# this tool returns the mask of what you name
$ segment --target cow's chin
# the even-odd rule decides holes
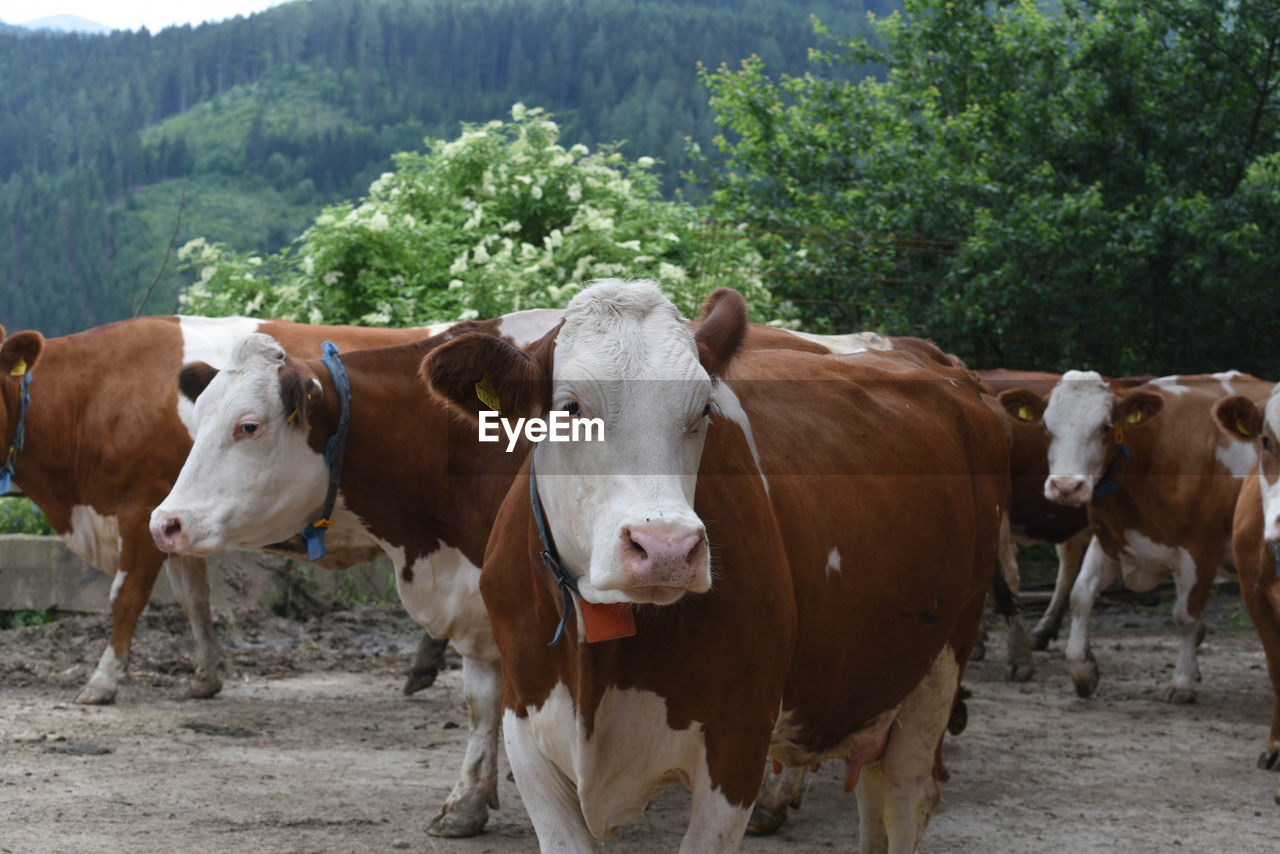
[[[636,604],[665,606],[673,604],[689,592],[687,588],[677,587],[642,587],[626,589],[622,591],[630,601]]]

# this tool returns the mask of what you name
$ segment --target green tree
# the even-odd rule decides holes
[[[427,139],[429,152],[397,154],[395,171],[382,174],[359,204],[328,207],[290,250],[268,256],[244,254],[203,240],[190,241],[178,254],[185,267],[200,277],[180,299],[184,311],[206,315],[251,314],[331,323],[352,322],[373,325],[413,325],[439,320],[487,317],[523,308],[561,306],[592,278],[646,276],[659,280],[686,313],[694,314],[711,287],[690,274],[695,267],[755,268],[759,259],[747,243],[701,241],[699,214],[690,204],[662,201],[653,157],[628,160],[610,146],[591,152],[584,145],[560,146],[558,126],[543,110],[514,105],[510,122],[495,120],[481,126],[465,125],[460,137],[451,141]],[[746,294],[755,317],[769,320],[775,313],[769,293],[754,273],[746,273],[733,283]]]
[[[1280,270],[1280,244],[1274,239],[1280,189],[1280,6],[1259,0],[1063,0],[1050,6],[1027,0],[906,0],[904,12],[875,22],[875,38],[852,38],[824,57],[830,63],[878,64],[887,73],[853,83],[819,76],[769,78],[758,58],[703,74],[724,134],[716,141],[729,163],[713,180],[716,214],[769,229],[827,235],[824,239],[778,240],[775,267],[805,273],[791,297],[819,299],[816,320],[935,335],[976,362],[1048,367],[1095,366],[1111,372],[1236,366],[1274,375],[1280,346],[1261,326]]]

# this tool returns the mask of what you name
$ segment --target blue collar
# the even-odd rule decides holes
[[[533,453],[531,450],[529,475],[531,504],[535,521],[543,548],[539,554],[544,564],[551,572],[562,593],[563,606],[561,618],[553,638],[547,645],[555,646],[561,638],[569,615],[574,612],[574,596],[581,597],[576,578],[569,573],[560,559],[544,513],[537,486],[533,462]]]
[[[1130,459],[1131,455],[1126,444],[1120,443],[1117,452],[1098,483],[1094,486],[1092,501],[1095,505],[1099,501],[1109,496],[1118,490],[1119,486],[1115,479],[1119,474],[1119,470],[1122,463]]]
[[[20,384],[19,413],[15,438],[10,446],[5,460],[0,466],[0,495],[8,494],[12,488],[12,478],[16,474],[15,464],[18,453],[23,449],[25,440],[25,424],[31,401],[29,389],[32,381],[32,373],[29,369],[24,375]]]
[[[324,458],[329,471],[329,485],[321,518],[304,528],[300,536],[307,549],[307,559],[313,561],[325,556],[325,529],[333,524],[332,514],[341,477],[349,424],[350,387],[346,371],[338,356],[338,348],[329,340],[322,343],[322,359],[329,371],[340,402],[340,414],[337,428],[327,443]]]

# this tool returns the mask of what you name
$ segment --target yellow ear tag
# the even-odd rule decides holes
[[[1142,418],[1142,414],[1140,410],[1136,410],[1128,414],[1127,419],[1128,423],[1135,424],[1140,422]]]
[[[28,366],[23,358],[19,357],[17,361],[11,370],[11,376],[20,377],[26,373]]]
[[[288,417],[288,423],[296,423],[299,415],[299,411],[296,407]]]
[[[478,398],[488,409],[497,412],[501,412],[499,396],[487,376],[475,385],[475,391]]]
[[[1031,413],[1028,407],[1025,405],[1020,406],[1017,413],[1018,419],[1025,421],[1032,421],[1034,417]]]
[[[1124,435],[1122,427],[1118,423],[1115,427],[1114,438],[1115,445],[1123,444],[1124,440]]]
[[[1245,437],[1251,437],[1251,433],[1242,420],[1238,417],[1235,423],[1235,427],[1240,434]]]

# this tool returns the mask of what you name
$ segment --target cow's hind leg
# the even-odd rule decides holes
[[[554,763],[539,751],[528,719],[518,717],[513,710],[506,710],[503,719],[503,734],[506,752],[516,783],[538,839],[543,854],[588,854],[595,851],[594,840],[586,825],[575,785],[561,773]]]
[[[1190,703],[1196,699],[1196,685],[1200,678],[1197,648],[1204,635],[1205,629],[1202,618],[1216,568],[1211,562],[1199,563],[1185,550],[1180,550],[1178,565],[1172,567],[1177,597],[1173,610],[1175,626],[1180,638],[1179,656],[1171,682],[1162,694],[1162,700],[1175,703]]]
[[[759,798],[753,809],[746,833],[752,835],[761,836],[770,835],[776,832],[786,820],[789,809],[799,807],[806,770],[805,766],[784,766],[779,774],[767,773]]]
[[[1030,634],[1033,650],[1047,650],[1050,641],[1058,638],[1061,625],[1073,586],[1079,574],[1081,561],[1091,538],[1091,532],[1086,528],[1069,539],[1055,546],[1058,558],[1058,570],[1053,594],[1047,610]]]
[[[466,837],[481,834],[487,821],[489,808],[498,809],[497,782],[497,744],[500,715],[502,681],[500,664],[495,661],[481,661],[463,658],[463,682],[470,726],[468,743],[459,779],[438,815],[428,828],[429,834],[445,837]]]
[[[1099,680],[1099,669],[1089,645],[1088,629],[1089,619],[1094,602],[1102,589],[1111,585],[1120,574],[1121,568],[1119,561],[1109,558],[1097,540],[1093,538],[1087,548],[1080,572],[1071,594],[1071,605],[1072,615],[1071,630],[1066,649],[1068,669],[1079,697],[1088,697],[1095,691]]]
[[[210,591],[206,561],[202,558],[171,555],[166,561],[166,570],[171,588],[182,606],[191,625],[195,646],[195,679],[186,692],[187,698],[210,698],[220,692],[222,685],[219,670],[222,653],[213,623],[210,602]]]
[[[405,696],[409,696],[434,684],[440,670],[445,669],[444,657],[449,642],[447,638],[438,640],[431,636],[429,632],[424,631],[402,690]]]
[[[961,669],[951,648],[947,646],[942,649],[925,677],[907,697],[895,723],[891,728],[884,756],[879,764],[882,789],[884,834],[889,854],[906,854],[915,850],[928,825],[939,799],[938,769],[940,745],[949,720],[959,684]]]
[[[994,597],[999,611],[1005,619],[1007,628],[1007,676],[1012,681],[1028,681],[1034,675],[1035,665],[1032,653],[1032,644],[1021,615],[1020,603],[1017,598],[1020,586],[1016,544],[1011,535],[1008,518],[1006,513],[1001,520],[999,547],[998,572],[993,585]]]

